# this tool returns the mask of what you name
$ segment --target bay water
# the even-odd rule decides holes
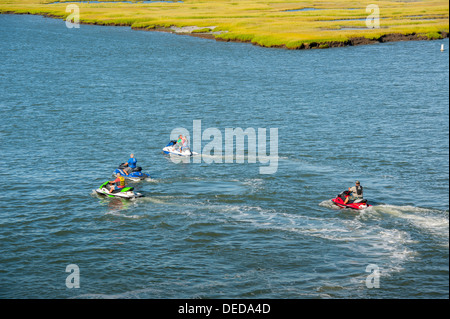
[[[319,50],[295,51],[263,48],[244,43],[229,43],[159,32],[134,31],[127,27],[106,27],[86,25],[68,30],[63,20],[24,15],[0,15],[0,134],[2,190],[0,194],[0,298],[374,298],[449,298],[449,71],[448,40],[403,42]],[[212,163],[175,163],[161,152],[174,128],[184,128],[192,134],[194,121],[201,121],[202,132],[212,127],[225,134],[226,128],[278,129],[278,162],[275,174],[260,174],[261,162],[227,163],[224,155]],[[113,170],[128,159],[131,152],[151,179],[130,185],[146,196],[132,201],[98,198],[93,190],[112,177]],[[360,180],[371,207],[362,211],[339,210],[329,201],[356,181]],[[80,288],[68,288],[66,266],[74,264],[80,268]],[[369,287],[367,280],[378,269],[378,287]],[[195,151],[201,153],[210,140],[206,137]],[[447,50],[439,52],[442,42]]]

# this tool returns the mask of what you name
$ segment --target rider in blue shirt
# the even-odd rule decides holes
[[[129,174],[136,166],[137,161],[134,157],[134,154],[132,154],[131,153],[130,158],[124,165],[125,166],[129,166],[125,169],[124,170]]]

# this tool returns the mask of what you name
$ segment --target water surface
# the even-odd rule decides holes
[[[0,237],[0,298],[448,298],[449,132],[449,88],[448,41],[415,41],[322,50],[293,51],[261,48],[246,44],[220,42],[165,33],[133,31],[129,28],[81,25],[80,29],[67,29],[64,21],[32,16],[0,15],[0,140],[3,168],[0,173],[5,187],[1,194]],[[175,164],[160,151],[167,144],[172,130],[180,126],[192,131],[193,120],[202,120],[202,128],[279,128],[279,162],[276,174],[262,176],[259,163]],[[134,201],[104,200],[91,192],[108,178],[117,165],[127,160],[131,151],[153,179],[133,185],[147,197]],[[365,186],[365,196],[375,207],[358,213],[334,209],[329,200],[358,180]],[[80,289],[66,289],[66,265],[77,264],[80,269]],[[380,288],[366,288],[367,266],[374,263],[380,270]],[[447,50],[440,53],[441,42]]]

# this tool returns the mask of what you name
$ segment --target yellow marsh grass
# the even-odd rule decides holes
[[[318,42],[345,41],[353,37],[375,38],[392,33],[428,35],[432,38],[440,37],[441,32],[449,32],[449,2],[432,0],[417,2],[377,1],[352,1],[348,0],[328,1],[283,1],[279,0],[263,1],[237,0],[233,1],[221,0],[186,0],[182,2],[129,3],[122,3],[118,0],[117,3],[76,3],[80,9],[80,22],[85,23],[92,23],[110,25],[127,25],[137,28],[176,27],[195,26],[202,28],[217,26],[213,31],[227,31],[214,36],[225,40],[248,41],[263,46],[285,46],[289,48],[297,48],[303,43]],[[67,3],[51,3],[55,0],[0,0],[0,12],[7,12],[49,15],[65,18],[70,14],[65,11]],[[380,8],[380,29],[367,29],[365,20],[371,12],[366,12],[366,6],[375,2]],[[306,8],[313,8],[317,10],[301,11],[286,11]],[[357,28],[352,31],[345,28]]]

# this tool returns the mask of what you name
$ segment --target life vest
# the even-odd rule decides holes
[[[362,196],[363,192],[363,187],[361,186],[357,186],[355,185],[356,192],[358,196]]]
[[[118,188],[124,188],[125,186],[125,178],[121,176],[117,178],[119,179],[119,181],[115,183]]]

